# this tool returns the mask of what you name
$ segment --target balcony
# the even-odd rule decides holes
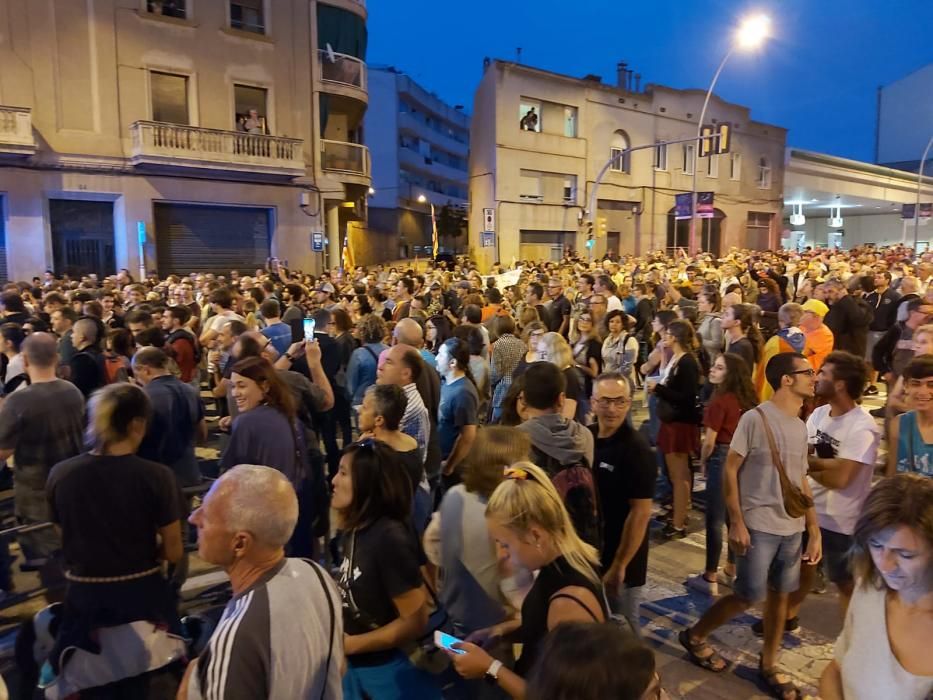
[[[321,139],[322,166],[324,170],[348,173],[370,177],[370,157],[369,150],[365,145]]]
[[[30,109],[4,106],[0,106],[0,155],[27,156],[34,155],[38,149],[32,133],[31,114]]]
[[[368,103],[367,82],[367,68],[366,63],[356,57],[321,49],[318,53],[319,64],[320,68],[319,75],[324,90],[330,92],[350,97]]]
[[[156,122],[138,121],[131,126],[132,146],[132,164],[136,166],[152,166],[174,168],[195,168],[209,170],[237,171],[265,175],[292,177],[304,175],[306,168],[302,150],[303,140]]]

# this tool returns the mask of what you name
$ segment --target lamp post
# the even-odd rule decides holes
[[[723,68],[736,49],[752,50],[760,46],[770,33],[770,19],[764,15],[755,15],[744,20],[737,29],[732,44],[720,63],[707,90],[699,118],[697,127],[696,144],[694,154],[692,185],[692,206],[689,245],[690,255],[695,255],[697,251],[696,238],[697,208],[697,177],[699,162],[700,141],[702,134],[702,129],[709,102]],[[713,157],[712,152],[709,157]]]
[[[918,173],[916,200],[914,212],[914,238],[913,245],[914,255],[916,258],[918,251],[919,225],[920,213],[919,209],[920,205],[922,183],[925,164],[930,151],[933,146],[933,137],[931,137],[927,144],[919,164]]]

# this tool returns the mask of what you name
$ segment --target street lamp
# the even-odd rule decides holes
[[[426,202],[427,200],[424,194],[420,194],[417,198],[417,201],[422,204]]]
[[[694,159],[692,193],[692,211],[689,242],[690,255],[695,255],[697,251],[696,240],[697,205],[697,174],[699,163],[700,142],[705,116],[711,96],[721,73],[725,65],[733,53],[737,49],[748,51],[758,48],[770,34],[770,20],[766,15],[758,14],[749,17],[742,21],[734,34],[732,44],[720,63],[714,75],[706,94],[698,122]]]
[[[914,213],[914,243],[913,248],[915,258],[917,255],[919,228],[921,190],[925,164],[929,154],[931,147],[933,147],[933,137],[931,137],[926,146],[918,168],[918,175],[917,192]]]

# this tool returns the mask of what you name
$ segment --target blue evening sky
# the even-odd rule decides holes
[[[715,92],[725,99],[751,107],[752,118],[788,128],[788,145],[866,161],[873,161],[877,86],[891,83],[933,60],[933,0],[770,0],[758,4],[720,0],[680,0],[629,2],[622,0],[434,0],[369,0],[369,63],[394,65],[451,104],[462,104],[470,111],[484,56],[514,60],[517,46],[522,48],[522,63],[578,77],[591,73],[603,76],[603,82],[614,82],[616,62],[624,59],[645,81],[681,88],[706,88],[727,47],[731,26],[750,11],[762,11],[771,16],[773,37],[756,55],[734,54],[727,65]]]

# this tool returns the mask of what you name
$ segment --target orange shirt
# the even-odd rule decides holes
[[[817,329],[805,332],[806,340],[804,350],[804,354],[815,371],[819,371],[827,356],[832,352],[834,344],[834,337],[830,329],[826,326],[821,324]]]

